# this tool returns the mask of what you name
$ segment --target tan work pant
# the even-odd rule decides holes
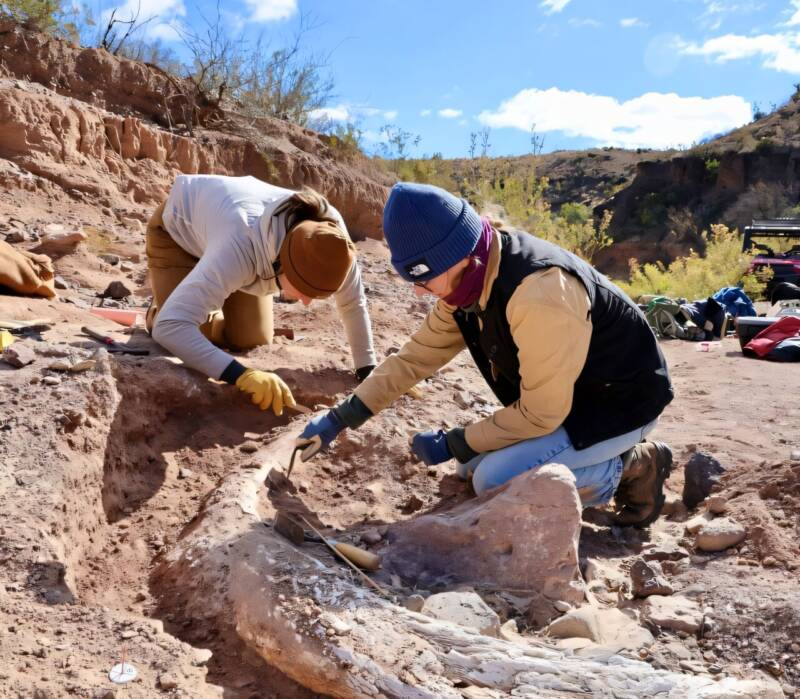
[[[211,312],[207,321],[200,326],[201,332],[216,345],[236,350],[244,350],[260,345],[271,344],[273,337],[273,308],[271,295],[258,296],[236,291],[225,300],[222,309]],[[164,203],[155,210],[148,223],[146,233],[146,251],[153,296],[153,305],[147,316],[147,328],[151,330],[158,310],[178,285],[199,261],[180,247],[164,228],[162,216]]]

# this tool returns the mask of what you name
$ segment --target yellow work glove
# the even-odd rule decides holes
[[[424,395],[422,390],[419,385],[416,385],[407,390],[405,394],[413,399],[418,400],[422,400]]]
[[[248,369],[236,380],[236,385],[240,390],[250,394],[252,402],[259,406],[262,411],[271,407],[276,415],[281,416],[284,406],[292,408],[297,405],[289,388],[281,378],[274,373],[252,369]]]
[[[0,351],[4,350],[8,347],[14,342],[16,338],[12,334],[6,330],[0,330]]]

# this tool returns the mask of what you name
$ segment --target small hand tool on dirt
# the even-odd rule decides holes
[[[297,404],[293,406],[285,406],[287,409],[292,410],[298,413],[303,414],[311,414],[313,411],[308,407],[301,404]]]
[[[149,355],[149,350],[132,348],[122,343],[118,342],[112,338],[96,331],[92,330],[87,327],[81,327],[83,333],[103,344],[110,353],[121,353],[139,356]]]
[[[304,523],[316,534],[321,538],[323,542],[334,554],[338,556],[360,576],[360,577],[381,594],[388,597],[388,592],[375,581],[368,576],[360,569],[345,555],[335,547],[327,540],[310,524],[306,518],[301,516]]]
[[[350,561],[363,569],[374,571],[380,568],[380,557],[373,553],[350,544],[329,539],[325,539],[304,517],[303,521],[314,531],[313,535],[307,532],[304,527],[283,511],[278,510],[273,522],[274,530],[284,536],[298,546],[307,541],[325,544]]]
[[[20,337],[33,339],[39,341],[43,340],[41,333],[51,329],[52,324],[48,321],[39,319],[38,320],[24,321],[0,320],[0,329],[6,330],[11,334]]]
[[[286,477],[289,478],[291,474],[296,456],[299,451],[301,461],[306,462],[320,451],[322,447],[322,442],[318,434],[311,439],[299,438],[295,441],[295,446],[292,452]]]
[[[279,327],[275,327],[273,330],[273,335],[285,337],[290,340],[295,340],[295,335],[293,328]]]

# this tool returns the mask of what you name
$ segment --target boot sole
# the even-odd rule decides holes
[[[663,490],[664,483],[668,478],[672,470],[673,464],[673,459],[671,449],[665,443],[659,442],[653,442],[656,448],[658,454],[657,461],[657,476],[654,482],[653,497],[655,504],[649,515],[639,522],[631,525],[637,528],[642,529],[647,527],[651,524],[660,516],[665,500],[665,496]]]

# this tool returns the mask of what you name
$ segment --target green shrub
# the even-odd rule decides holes
[[[587,222],[592,216],[592,211],[588,206],[578,203],[569,202],[562,205],[558,214],[567,224],[582,224]]]
[[[560,216],[550,216],[549,224],[540,229],[532,232],[576,254],[591,263],[599,252],[613,242],[607,232],[612,216],[611,211],[605,211],[602,220],[596,225],[591,218],[578,222],[570,222]]]
[[[759,138],[756,144],[755,149],[757,152],[766,154],[772,152],[774,149],[775,145],[774,141],[770,138]]]
[[[650,192],[645,195],[638,208],[638,219],[640,224],[644,227],[652,227],[657,225],[665,219],[667,214],[667,209],[664,197],[660,192]]]
[[[759,298],[763,293],[768,279],[749,274],[748,270],[755,253],[741,251],[741,240],[737,232],[719,224],[713,224],[710,232],[701,234],[706,242],[706,251],[703,257],[692,250],[688,256],[678,258],[667,266],[660,263],[640,265],[636,259],[630,259],[630,281],[617,283],[633,300],[645,294],[665,295],[674,298],[684,297],[690,300],[703,299],[723,287],[741,285],[750,298]]]
[[[30,22],[42,31],[54,31],[58,26],[58,17],[61,11],[61,0],[6,0],[0,3],[0,16],[5,15],[21,22]]]
[[[363,155],[362,144],[363,131],[354,123],[348,122],[344,124],[337,122],[323,138],[334,152],[337,158],[347,161],[351,161]]]
[[[719,159],[710,157],[705,159],[704,163],[706,172],[711,179],[716,179],[719,171],[720,163]]]
[[[600,223],[596,225],[587,206],[576,203],[565,203],[557,215],[552,212],[544,196],[548,183],[547,178],[537,177],[532,170],[525,178],[507,177],[500,179],[496,188],[485,183],[481,193],[481,200],[484,205],[495,204],[502,207],[510,224],[558,245],[591,262],[599,251],[611,244],[612,240],[607,234],[611,216],[607,211]]]

